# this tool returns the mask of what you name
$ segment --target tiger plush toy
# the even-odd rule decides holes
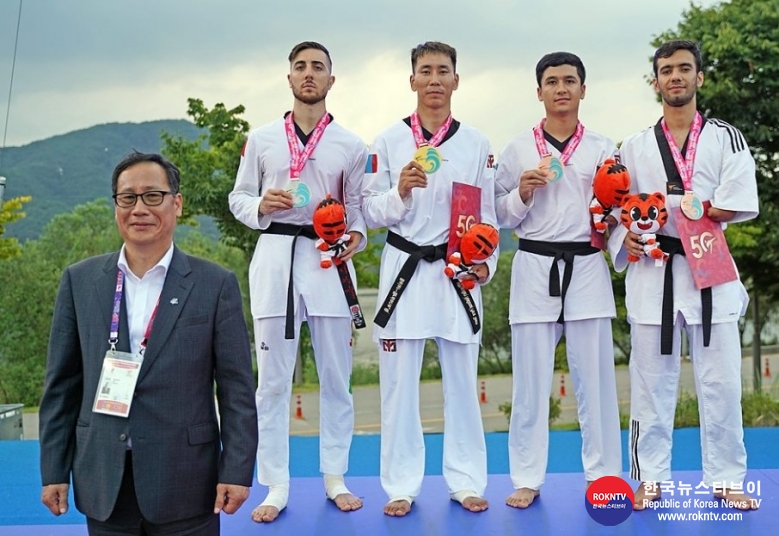
[[[329,194],[318,204],[313,216],[313,227],[318,239],[315,243],[315,247],[320,251],[320,266],[325,269],[341,263],[340,256],[347,247],[351,236],[346,232],[346,215],[344,205]]]
[[[668,215],[665,205],[665,196],[660,191],[652,194],[641,193],[625,197],[621,215],[621,223],[629,230],[639,235],[639,240],[646,255],[656,260],[656,265],[666,259],[666,254],[660,249],[655,233],[668,221]],[[636,262],[641,258],[628,254],[628,262]]]
[[[452,279],[458,279],[466,290],[470,290],[475,287],[476,281],[469,279],[463,279],[466,275],[474,273],[471,270],[474,264],[483,264],[493,253],[499,245],[499,232],[495,227],[484,223],[473,224],[464,234],[459,245],[460,251],[452,254],[444,271],[445,275]]]
[[[607,226],[604,221],[611,213],[612,209],[621,206],[629,192],[631,180],[626,167],[618,162],[615,158],[608,158],[597,170],[593,182],[593,191],[594,195],[589,208],[594,228],[601,233],[605,232]]]

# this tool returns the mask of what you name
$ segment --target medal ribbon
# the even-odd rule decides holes
[[[661,124],[663,131],[671,151],[676,167],[679,172],[686,192],[692,192],[692,178],[697,147],[698,142],[702,128],[702,117],[700,113],[696,111],[690,130],[689,137],[687,145],[686,158],[682,156],[681,151],[669,129],[664,118],[662,119]]]
[[[321,139],[325,129],[330,121],[330,115],[326,112],[317,123],[308,140],[302,152],[299,147],[299,141],[296,134],[293,122],[293,114],[289,113],[285,119],[285,128],[290,154],[290,179],[299,179],[301,172]]]
[[[426,145],[433,147],[437,147],[441,142],[447,133],[453,120],[451,113],[448,116],[442,125],[435,132],[429,142],[425,140],[422,131],[419,114],[416,109],[410,117],[411,123],[411,128],[417,148]]]
[[[583,124],[579,121],[577,121],[575,132],[562,153],[560,159],[564,166],[566,165],[583,138],[584,128]],[[536,146],[538,153],[541,158],[551,154],[548,149],[547,143],[543,134],[543,128],[547,119],[543,118],[540,122],[533,130]]]

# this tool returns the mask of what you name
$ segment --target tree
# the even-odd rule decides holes
[[[194,141],[162,132],[163,145],[162,153],[179,167],[181,174],[181,191],[185,201],[183,215],[185,219],[203,215],[213,218],[225,244],[237,247],[245,253],[247,262],[255,246],[258,234],[235,219],[229,209],[227,198],[232,189],[240,160],[240,156],[249,128],[248,122],[239,117],[246,109],[241,105],[228,110],[223,103],[217,103],[210,111],[200,99],[189,98],[187,113],[198,127],[204,129],[204,133]]]
[[[25,217],[25,213],[21,211],[23,205],[32,199],[28,196],[24,196],[11,199],[0,204],[0,261],[17,256],[21,253],[21,249],[16,238],[3,238],[5,231],[5,226]]]
[[[0,279],[3,283],[3,290],[0,294],[0,354],[0,403],[22,403],[33,406],[38,404],[42,391],[48,340],[55,298],[62,271],[66,266],[86,257],[119,249],[121,241],[113,219],[113,211],[105,201],[96,201],[78,207],[71,213],[55,216],[46,227],[39,240],[26,242],[18,256],[0,261]]]
[[[756,160],[761,214],[755,221],[728,228],[728,239],[744,280],[752,295],[752,302],[774,306],[779,298],[779,280],[776,276],[776,268],[779,264],[779,3],[775,0],[733,0],[707,8],[693,5],[683,13],[678,26],[659,35],[651,43],[656,46],[669,39],[691,39],[700,42],[704,63],[704,85],[698,92],[698,106],[706,115],[721,118],[740,129],[748,141]],[[756,340],[757,382],[759,384],[759,339],[762,326],[760,319],[771,312],[766,308],[762,314],[755,309],[753,316]]]

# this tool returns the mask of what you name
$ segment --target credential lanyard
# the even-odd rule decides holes
[[[118,341],[121,305],[125,274],[120,268],[118,271],[116,285],[112,314],[109,338],[112,353],[116,351],[116,345]],[[145,330],[143,339],[140,344],[139,355],[143,355],[145,351],[154,320],[155,320],[159,305],[159,296],[150,319]]]

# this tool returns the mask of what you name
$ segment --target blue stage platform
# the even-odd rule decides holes
[[[717,534],[758,535],[779,534],[779,458],[774,447],[779,441],[779,428],[745,430],[749,462],[748,482],[760,483],[761,510],[743,513],[740,519],[724,521],[723,517],[742,513],[719,504],[717,508],[692,507],[635,512],[623,523],[614,527],[601,526],[590,518],[585,507],[585,484],[579,455],[580,437],[578,432],[552,432],[549,474],[541,495],[530,509],[520,511],[503,505],[505,498],[512,490],[507,472],[506,433],[487,434],[490,478],[486,496],[492,507],[481,515],[467,512],[460,505],[449,500],[441,472],[441,435],[426,435],[427,473],[422,491],[409,515],[404,518],[391,518],[382,514],[382,507],[386,500],[378,479],[378,436],[356,436],[353,443],[348,483],[353,492],[363,498],[365,506],[357,512],[342,513],[325,496],[317,468],[317,438],[291,437],[292,481],[289,505],[276,522],[262,526],[251,521],[249,513],[265,494],[259,484],[253,488],[250,499],[237,514],[222,517],[222,535],[316,535],[452,535],[577,534],[598,535]],[[0,445],[0,503],[5,506],[0,512],[0,536],[83,536],[87,534],[84,517],[73,509],[66,515],[55,519],[39,502],[40,484],[37,466],[39,449],[37,441],[2,441]],[[698,429],[675,430],[674,441],[674,480],[695,486],[701,481]],[[658,513],[696,514],[700,512],[711,514],[706,521],[668,521],[659,519]],[[688,496],[707,501],[712,499],[710,494]]]

